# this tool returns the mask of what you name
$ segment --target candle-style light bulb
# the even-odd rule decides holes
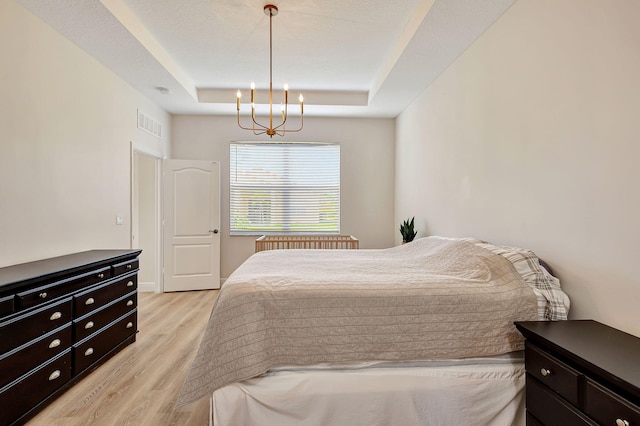
[[[299,97],[300,106],[300,110],[301,116],[304,112],[304,99],[302,94],[300,94]]]
[[[251,82],[251,102],[253,105],[254,101],[255,84],[255,82]]]
[[[241,96],[241,92],[239,89],[237,92],[237,109],[239,112],[240,108]]]

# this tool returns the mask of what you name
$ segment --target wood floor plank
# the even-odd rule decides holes
[[[127,347],[58,398],[29,422],[28,426],[62,426],[167,425],[208,426],[209,402],[206,398],[195,403],[176,409],[175,402],[202,335],[218,291],[197,291],[160,294],[150,293],[140,293],[138,297],[138,324],[139,332],[135,343]]]

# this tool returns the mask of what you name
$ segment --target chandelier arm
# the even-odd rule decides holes
[[[237,123],[239,127],[245,130],[252,130],[252,128],[248,128],[243,126],[242,125],[240,121],[240,115],[238,111],[237,119]]]
[[[255,116],[252,116],[252,119],[254,126],[253,130],[254,129],[256,124],[259,128],[267,130],[270,128],[259,123],[255,120]]]
[[[241,124],[240,120],[240,116],[239,111],[237,117],[238,126],[242,129],[246,130],[250,130],[254,132],[260,129],[256,129],[255,126],[251,127],[245,127]],[[254,120],[254,124],[255,124],[266,130],[267,129],[266,127],[261,125]],[[260,133],[257,134],[259,134],[266,133],[264,132]]]
[[[286,102],[284,105],[283,119],[281,123],[273,129],[276,130],[277,130],[284,126],[287,120],[288,116],[288,105]]]
[[[303,128],[304,122],[303,124],[304,118],[303,114],[299,117],[301,118],[300,127],[297,129],[285,129],[285,128],[278,130],[281,127],[286,123],[284,122],[282,123],[277,127],[273,130],[276,130],[278,135],[282,136],[287,133],[293,133],[301,131]]]
[[[293,133],[298,132],[302,130],[302,127],[299,128],[294,130],[288,129],[282,129],[275,132],[280,136],[284,136],[284,134],[289,133]]]
[[[288,129],[283,132],[288,133],[292,133],[301,131],[303,127],[304,123],[303,124],[304,118],[303,114],[302,116],[301,114],[301,118],[300,127],[297,129]]]

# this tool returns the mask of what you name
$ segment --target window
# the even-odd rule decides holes
[[[230,143],[230,222],[231,235],[295,234],[339,234],[340,202],[340,146],[336,144],[306,143],[241,143]]]

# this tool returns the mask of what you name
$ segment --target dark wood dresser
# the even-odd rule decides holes
[[[640,425],[640,339],[592,320],[540,322],[517,322],[516,326],[526,339],[525,348],[527,425],[598,425],[629,426]]]
[[[135,341],[137,329],[137,279],[139,250],[92,250],[38,261],[0,268],[0,425],[23,423],[56,397],[96,368],[115,353]]]

